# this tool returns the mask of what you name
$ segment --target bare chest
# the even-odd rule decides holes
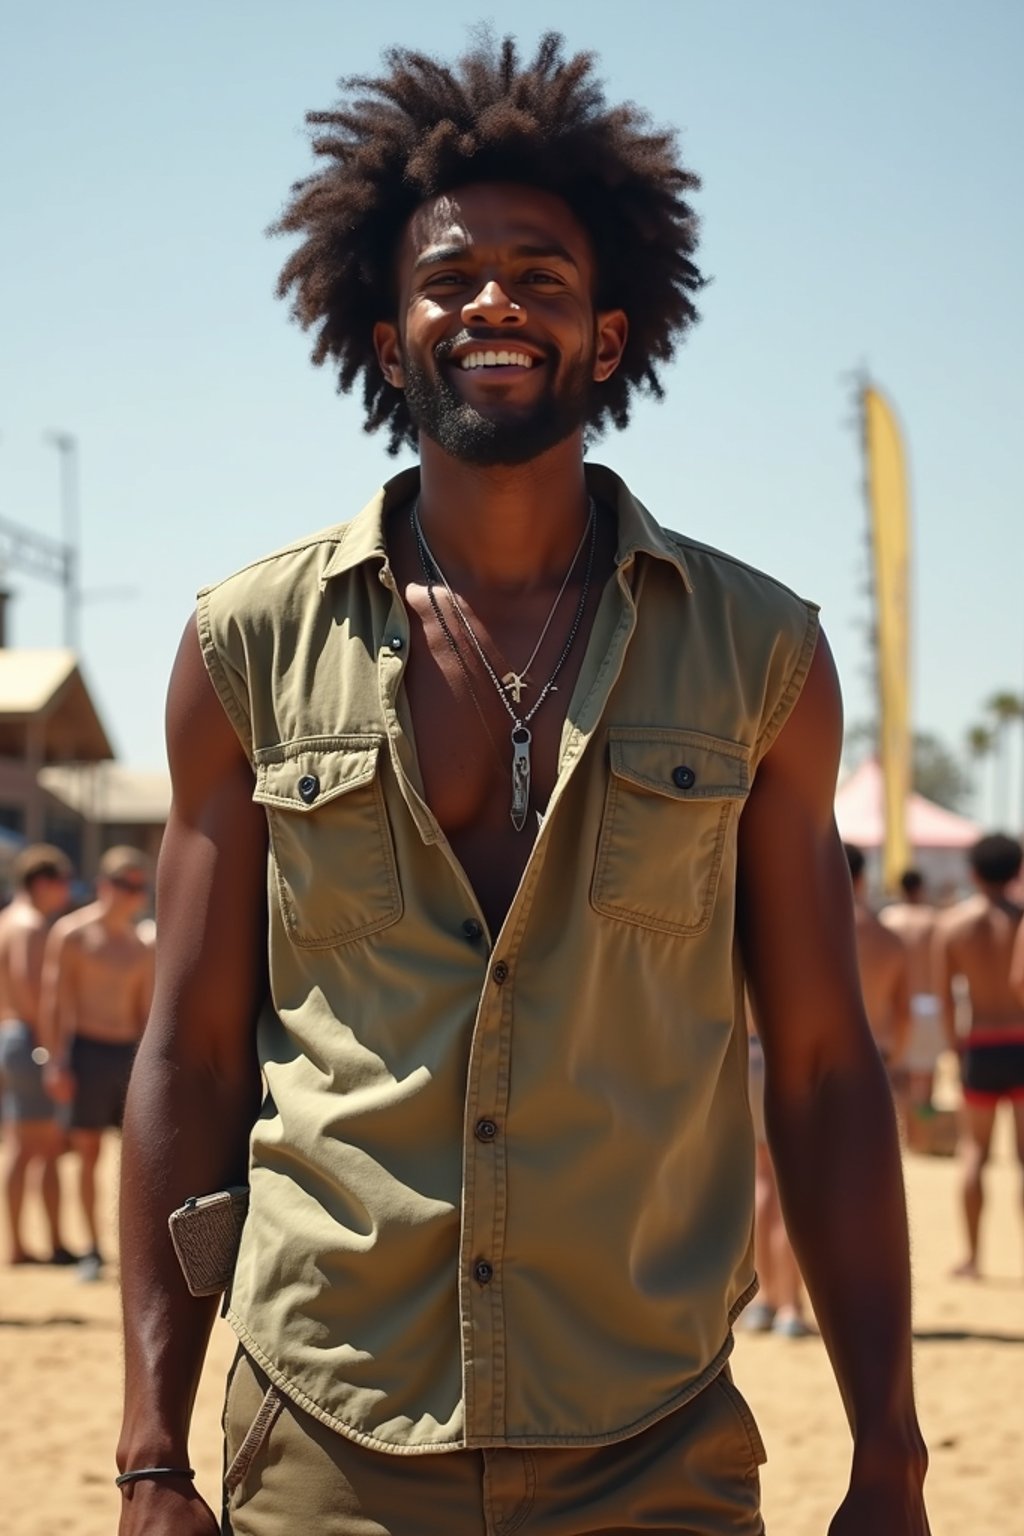
[[[557,779],[563,728],[570,699],[579,676],[599,594],[593,580],[581,605],[579,590],[567,593],[562,624],[554,624],[530,667],[524,666],[550,607],[550,598],[498,605],[486,615],[465,609],[483,657],[442,592],[411,581],[404,596],[410,615],[410,653],[404,681],[425,798],[473,887],[493,934],[497,932],[510,906]],[[575,633],[567,649],[566,642],[575,620]]]
[[[79,976],[82,986],[90,991],[104,989],[109,993],[127,995],[132,991],[146,962],[146,954],[140,940],[132,933],[108,933],[98,924],[84,931],[79,937]]]

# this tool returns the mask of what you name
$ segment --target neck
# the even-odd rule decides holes
[[[120,909],[116,903],[100,898],[99,903],[101,921],[110,933],[125,932],[134,925],[131,914]]]
[[[453,582],[464,580],[512,591],[524,591],[563,576],[583,532],[588,512],[588,495],[584,478],[581,434],[577,434],[525,465],[482,468],[457,461],[426,438],[421,438],[420,519],[431,548]]]
[[[1007,886],[1002,884],[992,884],[984,882],[978,882],[979,891],[989,903],[1004,911],[1016,911],[1016,904],[1012,901],[1007,892]]]

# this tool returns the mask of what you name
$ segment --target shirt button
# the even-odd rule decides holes
[[[475,1134],[478,1140],[485,1142],[489,1142],[493,1140],[497,1133],[497,1126],[494,1121],[488,1118],[482,1118],[477,1123],[475,1129]]]
[[[301,777],[298,781],[297,787],[300,798],[307,804],[311,804],[317,797],[320,785],[317,775],[308,774]]]
[[[492,978],[497,985],[503,985],[507,979],[509,974],[509,967],[505,961],[498,961],[493,967],[491,972]]]
[[[494,1272],[493,1267],[487,1260],[479,1260],[474,1264],[473,1273],[474,1277],[478,1284],[482,1286],[489,1284],[493,1277]]]
[[[474,919],[468,918],[462,924],[462,933],[469,942],[475,944],[481,939],[483,932],[481,924]]]
[[[387,642],[392,651],[397,652],[401,651],[404,646],[404,641],[401,635],[390,636]]]
[[[681,765],[673,768],[672,779],[676,786],[681,789],[690,789],[697,779],[694,771],[690,766]]]

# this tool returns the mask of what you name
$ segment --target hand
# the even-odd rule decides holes
[[[147,1479],[128,1485],[122,1490],[123,1502],[117,1536],[220,1536],[222,1524],[191,1483],[158,1479]]]
[[[72,1102],[77,1086],[76,1079],[70,1070],[51,1060],[44,1068],[43,1075],[44,1088],[49,1097],[58,1105],[66,1105]]]

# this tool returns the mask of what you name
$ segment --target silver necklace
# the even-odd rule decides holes
[[[414,502],[411,513],[412,528],[419,552],[429,599],[442,632],[458,660],[477,707],[471,679],[457,642],[434,594],[432,571],[436,573],[456,615],[513,723],[510,737],[513,751],[510,817],[516,830],[522,832],[528,816],[531,780],[531,733],[529,723],[555,685],[556,680],[570,652],[583,617],[592,574],[596,540],[596,507],[591,497],[588,522],[559,595],[559,600],[566,588],[584,541],[589,533],[589,547],[585,574],[574,618],[566,641],[552,671],[531,708],[520,715],[509,700],[509,691],[487,657],[473,627],[425,538],[418,514],[418,502]],[[541,634],[542,641],[558,605],[557,600]],[[514,691],[515,704],[520,702],[521,689]],[[531,658],[532,662],[540,648],[539,640]]]
[[[588,535],[594,514],[594,505],[591,498],[589,505],[589,515],[569,567],[528,661],[518,673],[510,668],[500,680],[501,684],[511,695],[514,703],[518,705],[529,682],[529,671],[538,654],[568,585]],[[436,568],[447,590],[447,584],[438,566]]]

